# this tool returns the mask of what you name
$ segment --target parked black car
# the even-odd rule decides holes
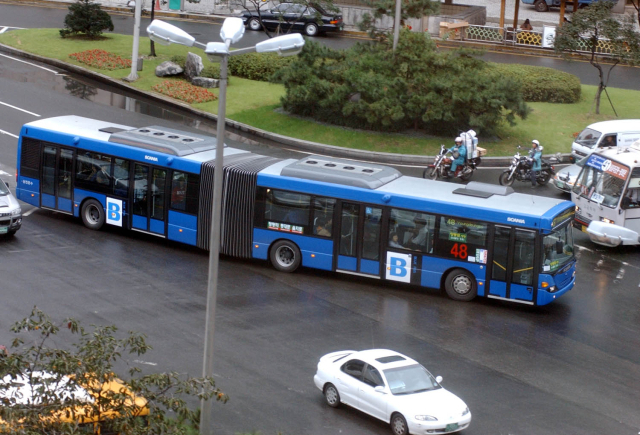
[[[307,36],[315,36],[321,33],[343,31],[343,25],[342,15],[338,15],[330,13],[324,10],[318,5],[308,6],[303,4],[291,3],[281,3],[271,10],[257,11],[245,11],[242,15],[243,23],[250,29],[255,31],[262,30],[262,24],[269,30],[274,31],[280,26],[281,32],[285,33],[291,30],[304,32]]]

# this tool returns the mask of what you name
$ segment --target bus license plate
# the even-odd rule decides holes
[[[581,231],[586,233],[587,231],[587,226],[583,225],[581,227]]]
[[[447,424],[445,428],[445,431],[450,432],[448,431],[453,431],[458,429],[459,425],[458,423],[450,423],[452,424]]]

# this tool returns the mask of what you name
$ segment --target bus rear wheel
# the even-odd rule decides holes
[[[103,225],[105,221],[105,214],[101,204],[97,200],[89,199],[83,203],[81,211],[81,215],[84,225],[88,228],[94,230],[99,230]]]
[[[447,294],[451,299],[459,301],[470,301],[476,297],[477,293],[477,287],[475,279],[470,273],[463,269],[453,269],[448,275],[445,282],[445,289]]]
[[[293,272],[297,269],[301,262],[301,254],[299,248],[292,242],[285,240],[280,240],[273,245],[270,252],[270,259],[273,265],[277,270],[288,273]]]

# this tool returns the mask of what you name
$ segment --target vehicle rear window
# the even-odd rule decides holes
[[[388,363],[400,361],[404,361],[406,359],[401,356],[397,355],[393,355],[395,356],[390,356],[378,358],[375,360],[381,363]]]

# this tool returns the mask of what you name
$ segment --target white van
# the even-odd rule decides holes
[[[592,124],[587,127],[574,139],[572,146],[571,159],[575,162],[590,154],[596,150],[611,147],[627,147],[640,138],[640,119],[631,119],[629,120],[617,120],[605,121]]]

